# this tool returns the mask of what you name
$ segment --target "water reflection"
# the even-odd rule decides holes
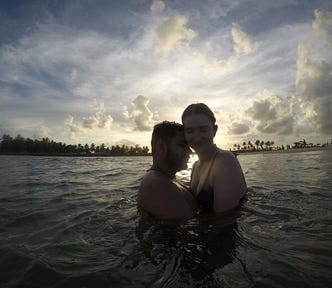
[[[136,228],[136,235],[144,255],[150,263],[154,265],[159,274],[156,278],[152,280],[153,286],[160,287],[203,287],[212,287],[210,285],[219,287],[221,279],[214,275],[216,271],[231,263],[236,259],[241,241],[237,220],[241,215],[240,209],[227,215],[223,215],[219,217],[214,216],[200,215],[188,221],[162,221],[154,219],[145,213],[140,214],[138,224]],[[198,159],[197,155],[192,154],[188,161],[188,168],[177,173],[177,179],[189,187],[191,170],[193,165]]]
[[[191,174],[191,172],[193,165],[198,159],[198,158],[197,154],[190,154],[190,156],[187,163],[187,169],[177,172],[176,177],[179,181],[180,181],[185,185],[189,186]]]
[[[204,284],[217,284],[219,280],[214,275],[215,271],[233,262],[238,253],[238,246],[241,245],[241,239],[238,228],[237,219],[240,215],[239,211],[222,217],[200,216],[185,222],[166,221],[158,221],[145,214],[141,214],[138,225],[136,229],[136,235],[139,240],[144,256],[162,273],[154,283],[162,287],[172,287],[172,282],[176,280],[176,284],[188,285],[188,287],[199,287]]]

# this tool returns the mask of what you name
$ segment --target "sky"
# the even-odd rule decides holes
[[[4,133],[37,139],[48,137],[54,141],[68,144],[143,145],[150,146],[152,127],[163,120],[181,122],[182,111],[191,103],[203,102],[209,106],[215,114],[219,128],[215,140],[220,148],[229,149],[236,143],[259,140],[272,141],[277,145],[286,145],[303,139],[312,144],[331,142],[332,133],[332,2],[325,0],[276,0],[272,1],[234,0],[73,0],[69,1],[45,0],[0,0],[0,138]]]

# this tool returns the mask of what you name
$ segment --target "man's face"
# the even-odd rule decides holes
[[[180,132],[177,132],[176,137],[173,138],[170,142],[168,146],[167,154],[166,159],[168,167],[172,169],[173,170],[178,171],[186,169],[188,160],[189,159],[190,149],[184,138],[184,134]]]

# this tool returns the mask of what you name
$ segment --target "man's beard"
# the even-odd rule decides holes
[[[177,172],[178,171],[182,170],[187,168],[187,166],[184,158],[180,159],[179,158],[179,157],[170,151],[168,149],[166,157],[166,162],[169,168],[170,169]]]

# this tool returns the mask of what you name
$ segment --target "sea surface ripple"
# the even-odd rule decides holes
[[[248,199],[243,207],[226,217],[197,217],[188,221],[176,222],[162,222],[137,213],[136,200],[140,179],[151,164],[151,157],[78,157],[0,156],[0,287],[293,287],[327,287],[331,285],[332,251],[331,215],[332,169],[332,150],[297,153],[239,155],[239,160],[243,168],[248,186]],[[178,178],[185,183],[189,182],[190,169],[178,173]],[[189,168],[195,158],[190,158]]]

